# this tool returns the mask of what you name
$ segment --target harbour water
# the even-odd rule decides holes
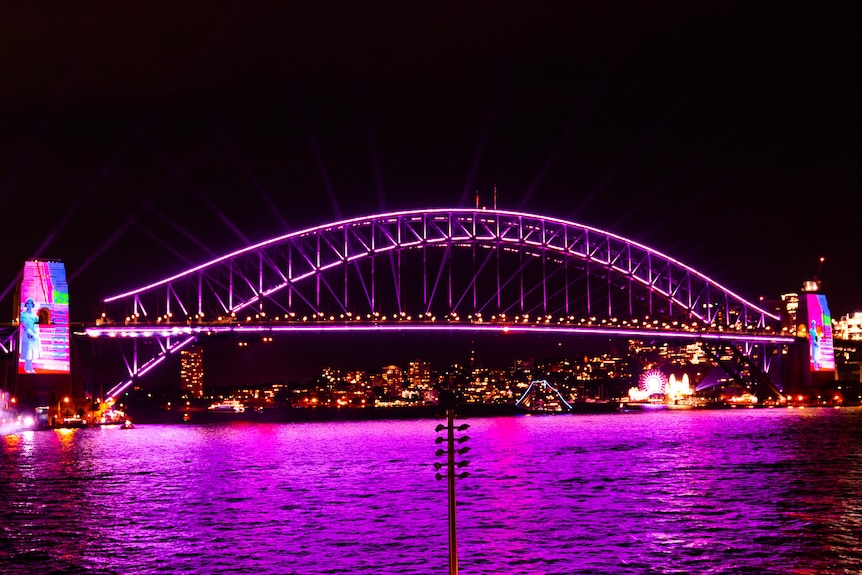
[[[446,481],[435,480],[435,420],[380,421],[272,424],[240,422],[200,425],[138,425],[134,430],[94,429],[31,431],[0,437],[0,567],[3,574],[91,573],[96,574],[200,573],[307,574],[355,573],[424,575],[448,572]],[[460,573],[467,574],[843,574],[862,573],[862,408],[816,409],[811,408],[649,412],[589,415],[496,417],[469,420],[469,477],[457,483]]]

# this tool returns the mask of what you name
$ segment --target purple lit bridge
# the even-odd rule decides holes
[[[612,336],[654,340],[701,342],[712,356],[752,385],[771,384],[768,374],[782,347],[796,341],[780,333],[778,317],[681,262],[648,247],[600,229],[545,216],[496,210],[433,209],[380,214],[335,222],[287,234],[239,250],[164,279],[106,299],[108,313],[85,331],[92,338],[114,338],[123,349],[129,376],[106,394],[113,398],[169,356],[205,335],[258,333],[263,336],[307,332],[351,331],[545,333]]]

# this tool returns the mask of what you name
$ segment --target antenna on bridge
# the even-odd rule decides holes
[[[497,191],[496,184],[494,184],[493,189],[493,208],[496,212],[497,208]]]
[[[478,190],[476,190],[475,201],[475,205],[477,210],[479,209],[480,201],[479,194]]]

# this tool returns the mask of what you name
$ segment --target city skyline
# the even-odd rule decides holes
[[[0,393],[0,503],[3,569],[17,572],[366,573],[414,575],[462,573],[807,573],[859,571],[862,481],[862,384],[859,370],[862,300],[862,139],[859,26],[855,11],[826,3],[500,0],[493,2],[152,0],[140,3],[5,2],[0,24],[0,316],[5,338]],[[41,272],[30,293],[15,292],[23,265],[33,259],[64,262],[64,290]],[[46,350],[69,319],[69,374],[42,373]],[[830,322],[845,316],[848,342],[833,340]],[[514,368],[518,358],[541,363],[527,377]],[[263,242],[317,227],[320,232],[260,246]],[[454,363],[482,368],[468,375],[445,372]],[[797,309],[794,323],[774,313],[783,304]],[[182,277],[141,292],[136,289],[177,275]],[[416,388],[400,391],[405,372]]]
[[[46,256],[67,262],[73,320],[92,320],[99,299],[174,273],[255,242],[313,225],[395,209],[474,206],[478,192],[480,204],[549,215],[603,228],[672,255],[753,300],[798,290],[804,280],[820,275],[835,318],[862,308],[858,259],[860,238],[842,219],[858,205],[857,95],[849,73],[853,52],[849,20],[825,10],[733,3],[710,7],[499,4],[492,11],[476,5],[427,8],[400,6],[313,8],[186,6],[163,14],[157,4],[133,9],[105,6],[99,16],[57,6],[58,16],[47,23],[27,7],[13,7],[0,26],[11,47],[0,62],[6,80],[0,102],[11,113],[0,131],[0,205],[17,220],[6,232],[0,304],[12,309],[10,289],[25,258]]]

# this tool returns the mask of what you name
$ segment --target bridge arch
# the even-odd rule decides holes
[[[252,311],[290,317],[351,314],[457,315],[560,316],[677,318],[728,327],[761,328],[778,317],[680,261],[651,248],[603,230],[550,217],[508,211],[461,209],[435,209],[387,213],[345,220],[290,233],[236,251],[167,278],[104,300],[125,319],[149,322],[221,318]]]
[[[467,209],[432,209],[393,212],[349,219],[297,231],[240,249],[172,276],[105,299],[108,314],[102,325],[87,331],[90,336],[133,336],[154,339],[159,347],[141,364],[136,353],[127,365],[131,378],[143,374],[175,351],[192,342],[202,332],[262,329],[384,329],[427,330],[445,328],[485,329],[495,325],[504,329],[568,329],[612,326],[622,331],[665,328],[688,336],[724,338],[743,335],[774,338],[773,326],[780,318],[682,262],[649,247],[604,230],[556,218],[512,211]],[[131,379],[113,389],[109,396],[127,387]]]

